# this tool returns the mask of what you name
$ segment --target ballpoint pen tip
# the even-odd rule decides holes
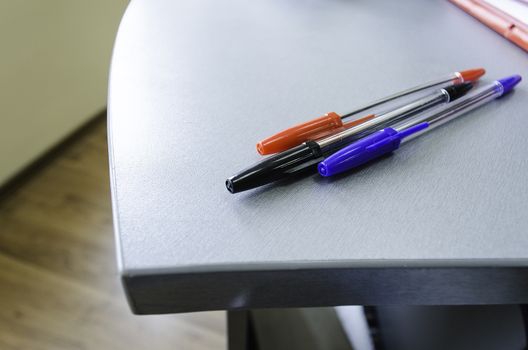
[[[502,95],[506,94],[507,93],[515,87],[522,79],[523,78],[519,75],[511,75],[513,76],[506,77],[497,81],[503,86],[503,91]]]
[[[466,70],[459,72],[462,77],[464,82],[472,81],[476,81],[477,80],[486,73],[485,69],[483,68],[477,68],[473,69]]]

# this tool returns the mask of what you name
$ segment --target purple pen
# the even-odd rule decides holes
[[[449,121],[486,103],[507,93],[522,80],[520,75],[514,75],[496,81],[479,89],[475,92],[447,105],[432,115],[412,119],[388,128],[383,129],[345,147],[322,161],[318,165],[318,170],[321,175],[326,177],[335,175],[356,167],[399,148],[400,144]]]

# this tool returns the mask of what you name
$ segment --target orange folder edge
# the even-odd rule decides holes
[[[528,26],[523,23],[491,5],[481,0],[449,0],[453,3],[498,33],[525,50],[528,51]]]

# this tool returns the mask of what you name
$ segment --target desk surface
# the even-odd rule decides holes
[[[349,175],[330,180],[313,175],[292,183],[285,183],[235,195],[226,192],[224,179],[261,158],[255,151],[255,142],[280,129],[330,111],[345,112],[360,104],[447,73],[478,66],[487,68],[486,82],[514,73],[527,74],[528,54],[446,1],[379,2],[330,0],[298,1],[133,0],[123,18],[115,44],[109,88],[109,138],[113,205],[120,272],[133,310],[139,314],[237,308],[400,303],[438,304],[528,302],[528,143],[528,83],[522,83],[513,94],[481,108],[409,143],[393,155]]]

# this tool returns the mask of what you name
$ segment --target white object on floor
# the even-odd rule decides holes
[[[368,324],[364,312],[363,306],[340,306],[335,308],[344,330],[348,338],[354,349],[359,350],[374,350],[374,346],[371,338]]]

